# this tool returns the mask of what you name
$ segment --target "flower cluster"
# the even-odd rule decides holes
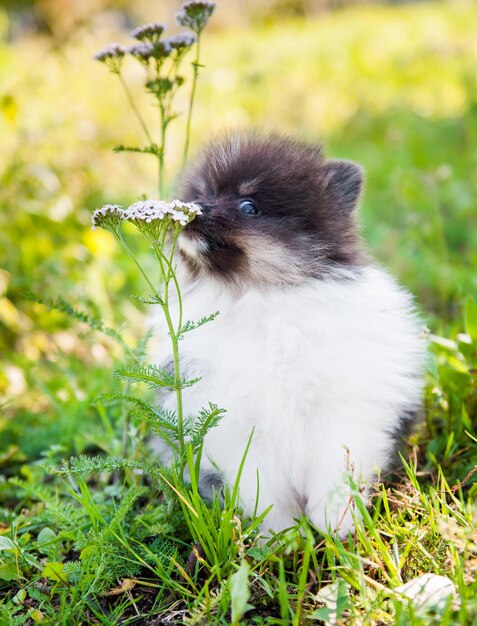
[[[93,57],[93,59],[106,64],[112,72],[117,73],[120,71],[121,64],[125,55],[129,51],[123,46],[116,43],[112,43],[98,51]]]
[[[133,56],[139,60],[148,62],[150,58],[154,58],[158,60],[162,60],[170,55],[172,49],[165,39],[164,41],[158,41],[154,44],[148,43],[135,44],[126,48],[126,52]]]
[[[181,10],[176,15],[176,20],[179,25],[190,28],[194,32],[199,34],[205,27],[216,7],[216,3],[214,2],[198,0],[190,0],[182,5]]]
[[[181,53],[189,48],[196,43],[197,39],[195,35],[185,32],[172,36],[164,41],[169,45],[171,49],[175,50],[179,53]]]
[[[93,231],[97,227],[103,227],[108,225],[112,228],[119,226],[122,219],[122,214],[123,210],[121,206],[112,204],[106,204],[101,208],[94,211],[91,219],[92,223],[92,227]]]
[[[142,25],[134,29],[130,34],[131,37],[136,39],[140,41],[148,41],[154,44],[159,40],[161,36],[167,28],[166,24],[156,23],[158,22]]]
[[[171,51],[175,52],[175,61],[180,60],[183,54],[197,42],[197,35],[185,32],[172,36],[166,39],[160,39],[167,28],[165,24],[155,22],[142,25],[131,31],[130,36],[141,43],[125,47],[118,44],[111,44],[93,55],[93,59],[105,63],[112,72],[119,73],[124,56],[129,54],[142,62],[148,63],[149,59],[153,58],[160,61],[171,55]],[[190,29],[199,36],[205,27],[216,6],[215,2],[191,0],[184,3],[176,16],[177,23]]]
[[[187,159],[191,132],[191,121],[199,70],[202,66],[200,62],[200,40],[202,32],[215,9],[215,2],[196,0],[187,0],[181,7],[176,17],[178,23],[189,28],[189,32],[182,32],[164,39],[163,35],[167,28],[165,24],[153,22],[139,26],[130,32],[130,36],[135,39],[128,47],[113,43],[95,54],[93,58],[102,63],[112,72],[118,76],[130,106],[147,140],[147,146],[117,146],[116,151],[126,151],[154,155],[158,162],[158,196],[163,199],[167,192],[165,162],[167,150],[168,130],[170,123],[181,115],[174,108],[177,93],[186,81],[183,71],[183,63],[188,53],[195,49],[195,57],[188,73],[191,78],[191,84],[185,128],[184,147],[182,153],[182,164],[185,165]],[[126,57],[132,58],[143,66],[144,87],[154,100],[159,112],[158,136],[153,137],[125,77],[122,73],[123,63]],[[117,220],[120,214],[115,211],[114,215]],[[112,219],[108,208],[107,219]],[[98,216],[106,217],[106,214],[98,213]]]
[[[111,58],[115,58],[122,57],[126,54],[126,49],[121,45],[116,43],[112,43],[102,49],[96,53],[93,57],[96,60],[103,62]]]
[[[177,200],[167,202],[152,200],[136,202],[125,209],[118,205],[107,204],[101,208],[94,211],[92,217],[92,228],[101,227],[115,227],[119,225],[124,221],[130,221],[137,225],[150,224],[158,220],[171,226],[179,225],[184,227],[197,216],[202,214],[200,206],[194,203],[188,203]]]

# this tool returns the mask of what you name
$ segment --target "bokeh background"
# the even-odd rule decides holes
[[[193,150],[211,134],[227,128],[253,126],[278,129],[325,144],[328,155],[358,160],[367,170],[367,183],[361,213],[363,231],[372,253],[414,293],[431,332],[448,337],[463,329],[462,306],[468,295],[477,293],[477,5],[469,1],[401,3],[374,3],[314,0],[221,0],[203,40],[203,62],[192,136]],[[90,231],[90,212],[107,202],[126,204],[144,194],[155,197],[156,169],[151,156],[112,153],[114,144],[138,144],[141,132],[115,77],[90,57],[110,41],[129,42],[128,32],[143,21],[160,20],[171,24],[180,2],[160,0],[47,0],[24,2],[2,0],[0,7],[0,392],[0,463],[9,468],[43,454],[71,454],[94,448],[108,449],[108,434],[91,405],[92,398],[112,387],[112,365],[120,351],[113,341],[62,315],[24,297],[29,291],[51,299],[59,295],[122,332],[132,346],[144,332],[146,315],[129,296],[147,292],[134,268],[108,233]],[[153,127],[157,113],[142,92],[142,69],[133,63],[126,66],[126,76],[137,103]],[[172,127],[167,156],[171,181],[177,177],[183,138],[179,122]]]

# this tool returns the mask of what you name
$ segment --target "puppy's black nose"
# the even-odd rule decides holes
[[[210,212],[214,205],[211,203],[210,202],[196,201],[197,203],[201,208],[201,209],[205,215],[206,214]]]

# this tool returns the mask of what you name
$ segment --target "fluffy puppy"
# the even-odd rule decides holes
[[[180,198],[200,204],[203,214],[186,227],[179,239],[185,318],[195,320],[219,310],[221,314],[212,322],[186,335],[181,345],[181,366],[187,375],[202,377],[199,383],[184,391],[185,414],[195,415],[209,400],[228,410],[224,418],[206,437],[204,451],[204,473],[219,468],[226,483],[233,483],[252,430],[253,435],[240,483],[240,498],[247,514],[273,505],[263,524],[264,530],[279,531],[292,525],[296,517],[306,514],[318,528],[346,534],[353,526],[350,502],[349,474],[369,484],[379,469],[386,470],[396,458],[396,444],[413,421],[420,405],[424,348],[411,297],[388,274],[369,259],[362,246],[355,217],[363,182],[363,168],[350,161],[326,159],[320,147],[277,135],[231,134],[206,146],[184,177]]]

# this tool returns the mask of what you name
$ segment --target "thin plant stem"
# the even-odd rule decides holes
[[[152,245],[157,258],[159,263],[160,269],[161,283],[165,283],[165,274],[164,261],[166,260],[164,256],[160,247],[158,247],[157,242],[152,241]]]
[[[178,228],[174,231],[169,258],[163,252],[167,235],[167,231],[165,228],[159,241],[155,241],[148,236],[148,240],[152,243],[154,251],[159,262],[164,289],[161,306],[167,325],[172,346],[174,369],[174,385],[176,393],[177,413],[178,466],[181,479],[183,478],[183,473],[186,462],[186,452],[184,432],[183,405],[178,342],[180,330],[182,326],[182,299],[180,289],[172,262],[177,240],[180,231]],[[179,317],[177,330],[175,330],[169,307],[169,286],[172,279],[177,293],[179,309]]]
[[[177,235],[174,236],[173,242],[173,246],[170,260],[162,251],[164,248],[167,235],[167,230],[164,230],[161,241],[157,241],[148,235],[146,231],[143,231],[148,240],[151,244],[159,263],[161,276],[161,282],[164,283],[172,279],[176,290],[178,301],[178,322],[176,336],[179,336],[183,318],[183,306],[180,288],[174,268],[172,264],[172,256],[174,253]],[[165,264],[168,268],[167,275],[164,267]]]
[[[166,130],[165,117],[165,112],[163,103],[158,97],[158,103],[160,115],[160,143],[158,156],[159,170],[159,177],[158,186],[159,196],[162,200],[165,195],[165,173],[164,169],[165,147]]]
[[[198,32],[197,37],[196,56],[193,65],[194,69],[193,76],[187,119],[185,140],[182,164],[183,168],[186,163],[189,149],[191,122],[194,103],[196,90],[196,86],[199,73],[200,47],[200,32]]]
[[[153,144],[152,138],[148,130],[144,120],[141,114],[134,101],[134,99],[121,73],[122,72],[118,72],[118,76],[120,80],[122,86],[127,98],[128,102],[136,117],[143,130],[150,145],[152,146]]]
[[[176,245],[178,235],[180,231],[176,231],[174,235],[170,257],[168,260],[167,256],[162,252],[165,246],[165,240],[167,236],[167,230],[164,230],[161,241],[157,241],[148,234],[147,231],[142,231],[146,236],[154,251],[159,263],[161,276],[161,282],[164,284],[171,280],[173,281],[177,296],[178,302],[178,318],[177,329],[174,334],[178,337],[180,335],[180,331],[182,327],[183,315],[183,305],[180,287],[177,278],[172,261]],[[167,267],[167,275],[164,267],[165,264]]]
[[[120,232],[115,230],[114,233],[127,253],[134,262],[142,274],[148,284],[151,288],[155,296],[160,300],[160,297],[157,291],[152,284],[143,268],[136,258],[134,254],[124,240]],[[124,418],[124,423],[122,439],[123,455],[126,456],[128,443],[128,434],[130,422],[130,415],[128,411]]]
[[[143,268],[136,258],[134,254],[127,245],[120,232],[114,231],[124,249],[134,262],[153,291],[154,295],[162,302],[161,307],[165,317],[171,340],[173,354],[174,372],[174,384],[176,393],[177,411],[177,428],[178,450],[179,473],[181,480],[183,477],[183,473],[186,461],[185,456],[184,424],[183,417],[183,405],[179,358],[178,339],[169,309],[169,284],[172,278],[175,274],[172,267],[172,257],[177,239],[178,231],[174,236],[170,257],[168,260],[163,253],[154,246],[154,249],[161,254],[166,261],[168,266],[168,272],[163,274],[165,279],[163,299],[161,299],[157,291],[152,284]],[[174,279],[174,283],[179,295],[179,301],[182,302],[178,282]]]
[[[167,231],[164,231],[162,239],[159,243],[149,238],[148,239],[152,245],[161,268],[161,276],[164,283],[172,279],[176,291],[178,302],[178,320],[176,336],[179,336],[182,327],[183,315],[183,305],[180,287],[177,278],[172,262],[173,255],[175,250],[179,230],[173,237],[172,249],[171,252],[170,259],[167,258],[162,251],[165,245],[165,240],[167,236]],[[168,268],[168,272],[167,277],[164,269],[164,262]]]
[[[123,458],[127,458],[127,454],[129,441],[129,429],[131,421],[131,414],[129,410],[127,410],[125,405],[123,402],[122,409],[123,424],[122,441],[122,454]],[[125,386],[124,393],[127,395],[129,392],[130,384],[129,380]]]
[[[159,148],[157,153],[158,163],[158,194],[160,199],[164,199],[165,195],[165,158],[165,143],[166,137],[167,119],[164,100],[166,96],[159,90],[154,94],[157,101],[159,116],[159,127],[160,131]],[[154,67],[155,67],[155,80],[159,82],[162,64],[159,59],[156,59]]]
[[[178,342],[178,338],[175,332],[169,308],[169,279],[164,286],[164,303],[162,307],[170,335],[173,353],[174,373],[174,382],[176,394],[177,410],[177,434],[178,446],[179,476],[182,481],[183,473],[186,461],[185,456],[184,424],[183,419],[183,407],[182,390],[180,376],[180,368]]]
[[[182,387],[180,381],[180,367],[179,358],[178,337],[172,329],[174,339],[173,339],[174,373],[176,389],[177,409],[177,421],[180,467],[179,465],[180,478],[183,479],[183,473],[186,462],[186,452],[184,436],[183,409]],[[169,267],[170,276],[173,276],[177,293],[179,305],[179,316],[178,333],[182,324],[182,300],[179,286],[175,276],[175,273],[172,267],[172,261],[179,231],[175,231],[171,248]],[[170,278],[165,285],[168,290]],[[168,293],[167,295],[167,303],[168,301]]]
[[[179,313],[178,318],[177,335],[179,335],[182,327],[183,315],[183,308],[181,292],[175,271],[172,265],[172,261],[176,246],[179,231],[176,232],[173,238],[171,253],[170,257],[171,261],[169,265],[172,280],[173,280],[175,287],[178,300],[178,305]]]
[[[116,236],[127,253],[134,262],[140,271],[147,283],[151,288],[153,293],[157,298],[160,302],[161,299],[159,294],[149,279],[146,273],[138,261],[133,253],[127,245],[124,239],[120,233],[115,231]]]

